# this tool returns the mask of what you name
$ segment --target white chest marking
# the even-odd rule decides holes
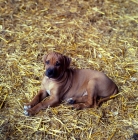
[[[49,95],[50,95],[50,90],[46,90]]]
[[[83,97],[84,96],[88,95],[87,91],[83,93]]]

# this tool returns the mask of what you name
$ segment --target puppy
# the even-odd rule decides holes
[[[38,113],[41,109],[45,109],[48,107],[52,107],[56,106],[63,101],[68,102],[66,103],[72,104],[73,108],[80,109],[99,106],[100,103],[109,99],[110,99],[110,96],[118,93],[118,89],[115,83],[110,79],[103,73],[98,71],[87,69],[73,69],[69,68],[71,60],[70,58],[59,53],[53,52],[51,53],[43,56],[43,60],[45,68],[45,73],[42,81],[41,88],[37,95],[36,95],[32,101],[24,106],[24,113],[29,116]],[[104,98],[98,102],[98,101],[99,96],[100,97]],[[50,95],[49,99],[43,100],[49,95]]]

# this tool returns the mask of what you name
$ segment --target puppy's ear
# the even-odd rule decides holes
[[[71,62],[71,58],[68,57],[64,55],[63,57],[64,59],[64,64],[66,69],[69,68]]]

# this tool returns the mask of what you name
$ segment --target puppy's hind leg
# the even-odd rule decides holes
[[[67,102],[69,104],[83,103],[85,103],[87,100],[88,96],[86,94],[85,96],[77,97],[73,97],[68,99]]]
[[[83,97],[86,99],[82,101],[84,102],[82,103],[78,103],[73,105],[73,108],[79,109],[90,108],[88,107],[93,107],[93,103],[94,105],[95,103],[96,96],[94,96],[95,92],[95,82],[93,81],[89,81],[86,91],[87,91],[87,95]]]

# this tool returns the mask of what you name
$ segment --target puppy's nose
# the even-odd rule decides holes
[[[50,78],[54,76],[54,69],[49,69],[51,68],[47,69],[46,74],[45,72],[46,76],[50,77]]]
[[[48,69],[47,71],[48,75],[54,74],[52,73],[54,72],[53,69]]]

